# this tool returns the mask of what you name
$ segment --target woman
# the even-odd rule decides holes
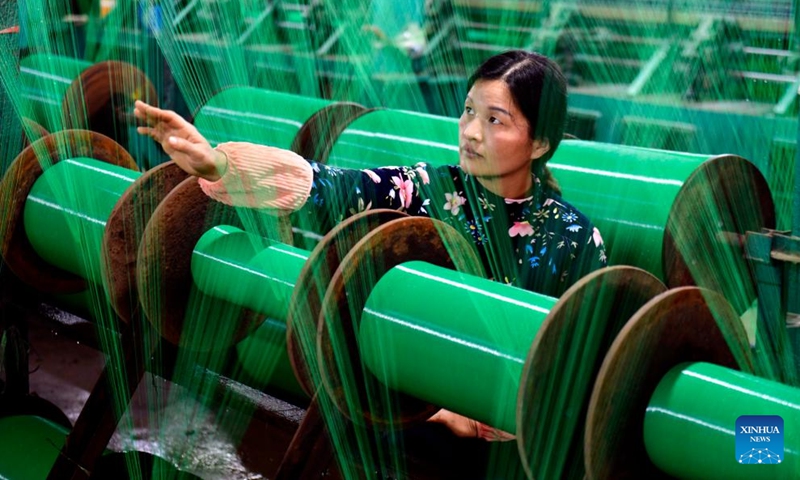
[[[459,123],[459,165],[434,168],[421,163],[411,167],[388,167],[364,170],[339,169],[309,162],[286,150],[244,143],[228,143],[212,148],[193,126],[174,113],[137,102],[134,115],[147,124],[138,131],[155,139],[181,168],[198,177],[203,190],[212,197],[229,204],[291,211],[301,217],[311,217],[324,231],[347,216],[371,208],[392,208],[445,221],[472,239],[491,278],[556,298],[581,277],[606,263],[605,250],[599,232],[586,217],[560,197],[558,186],[546,166],[563,137],[567,106],[565,79],[557,66],[545,56],[521,51],[509,51],[486,60],[468,80],[469,89]],[[459,435],[495,438],[506,436],[449,412],[440,412],[433,420],[444,423]]]

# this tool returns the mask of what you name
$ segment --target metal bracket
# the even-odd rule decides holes
[[[745,256],[751,263],[755,276],[758,298],[758,312],[756,338],[756,350],[759,373],[764,376],[797,387],[800,383],[800,372],[797,367],[800,362],[800,329],[796,328],[789,328],[787,312],[792,294],[792,277],[800,263],[800,237],[790,236],[789,232],[764,229],[761,233],[748,232],[745,241]],[[795,318],[791,316],[793,327]]]
[[[256,31],[263,25],[266,19],[272,17],[276,9],[275,2],[270,2],[266,7],[248,27],[236,41],[236,45],[243,45],[252,35]]]

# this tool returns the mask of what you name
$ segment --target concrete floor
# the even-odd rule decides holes
[[[211,408],[200,402],[187,388],[146,373],[137,389],[127,411],[107,447],[111,451],[143,451],[160,457],[179,468],[207,480],[252,480],[273,478],[288,447],[297,424],[304,413],[302,409],[274,399],[267,406],[272,415],[257,415],[234,406],[220,407],[218,402]],[[104,366],[104,354],[75,340],[75,330],[70,327],[70,336],[57,334],[64,328],[53,323],[52,314],[26,315],[31,345],[29,356],[30,392],[54,404],[74,423],[78,418]],[[410,430],[404,437],[407,466],[413,473],[411,477],[419,479],[483,479],[491,444],[473,439],[458,439],[442,426],[426,424]],[[509,450],[502,455],[516,458],[516,445],[510,444],[491,445]],[[340,475],[335,467],[329,466],[323,477],[339,480]],[[74,317],[92,332],[97,327]],[[59,323],[70,323],[68,319],[60,319]],[[394,473],[385,478],[398,478]],[[0,367],[0,379],[5,377]],[[134,473],[131,478],[141,478]]]
[[[251,480],[264,479],[276,469],[281,459],[280,454],[292,439],[284,433],[278,435],[267,426],[253,420],[248,426],[240,426],[240,431],[232,435],[229,428],[220,428],[217,414],[194,399],[186,389],[147,373],[108,447],[114,451],[140,450],[160,456],[183,469],[208,480]],[[30,391],[55,404],[74,422],[77,418],[104,364],[104,357],[100,352],[57,334],[43,325],[34,323],[30,327],[31,350],[30,357]],[[227,410],[223,414],[234,416],[238,413]],[[267,443],[269,448],[258,448]]]

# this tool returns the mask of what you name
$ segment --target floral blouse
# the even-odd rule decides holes
[[[445,221],[474,242],[489,278],[556,298],[583,276],[607,263],[604,245],[599,232],[586,217],[533,176],[534,190],[531,196],[521,199],[502,198],[485,189],[474,177],[466,174],[457,166],[431,167],[423,163],[410,167],[389,167],[360,170],[336,168],[306,161],[292,151],[244,143],[232,142],[215,147],[228,157],[228,169],[217,182],[199,180],[201,188],[211,197],[231,205],[270,209],[293,213],[295,223],[323,233],[345,218],[368,209],[385,208],[401,210],[411,215],[426,216]],[[479,423],[478,436],[488,440],[507,440],[514,437]]]
[[[239,142],[230,142],[216,146],[228,157],[227,170],[216,183],[199,179],[200,186],[211,197],[231,205],[294,212],[293,224],[321,233],[329,230],[344,218],[369,209],[386,208],[401,210],[411,215],[426,216],[444,221],[473,241],[483,262],[485,271],[491,279],[557,298],[580,278],[607,263],[605,248],[599,232],[585,216],[533,176],[534,188],[531,196],[521,199],[507,199],[494,194],[457,166],[432,167],[422,163],[409,167],[387,167],[361,170],[337,168],[309,162],[290,150]]]
[[[313,178],[307,203],[295,215],[297,221],[314,223],[320,231],[326,231],[348,216],[370,209],[381,208],[397,209],[412,215],[432,217],[446,222],[474,242],[489,278],[556,298],[581,277],[607,263],[605,248],[600,233],[587,218],[553,191],[542,185],[537,177],[533,177],[535,188],[531,196],[521,199],[502,198],[485,189],[477,180],[456,166],[433,167],[420,163],[412,167],[387,167],[363,170],[343,169],[312,163]]]

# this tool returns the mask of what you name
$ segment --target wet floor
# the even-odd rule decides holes
[[[184,388],[147,373],[136,391],[131,405],[108,446],[112,451],[140,450],[156,455],[183,469],[207,480],[248,480],[265,479],[275,471],[290,440],[290,432],[277,432],[245,412],[223,409],[212,410],[199,402]],[[103,366],[105,357],[99,352],[54,332],[42,324],[35,323],[30,326],[31,351],[30,356],[30,391],[58,406],[74,424]]]

